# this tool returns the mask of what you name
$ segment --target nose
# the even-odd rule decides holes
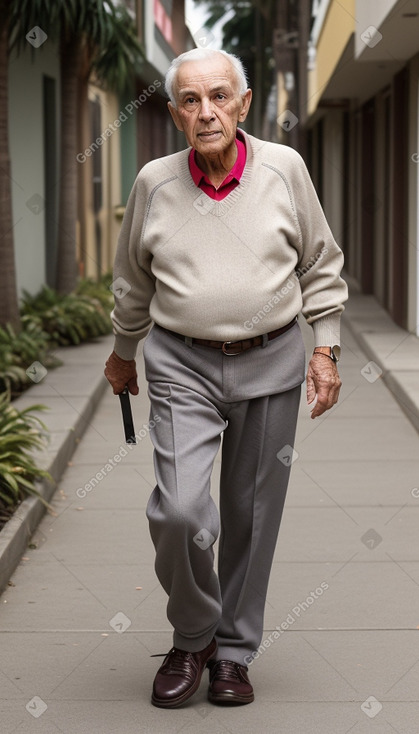
[[[211,102],[209,98],[203,97],[201,101],[199,116],[202,121],[208,122],[214,119],[214,114]]]

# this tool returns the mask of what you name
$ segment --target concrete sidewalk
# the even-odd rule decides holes
[[[207,673],[197,694],[181,709],[164,711],[150,705],[151,682],[162,660],[149,655],[169,651],[172,633],[165,616],[166,598],[153,572],[154,554],[144,510],[154,482],[151,444],[146,427],[138,444],[130,449],[124,445],[119,402],[108,389],[63,477],[53,503],[57,516],[45,516],[0,602],[1,651],[0,660],[0,717],[2,734],[155,734],[253,734],[262,730],[268,734],[417,734],[419,718],[419,469],[418,434],[370,362],[374,357],[361,351],[345,320],[343,331],[344,358],[340,370],[344,384],[339,405],[323,417],[312,422],[303,397],[290,486],[272,573],[266,610],[264,646],[249,671],[257,699],[251,705],[234,708],[215,707],[206,700]],[[132,401],[137,434],[149,419],[142,361],[139,357],[140,396]],[[213,490],[216,497],[219,461],[215,464]],[[311,331],[304,326],[307,349],[311,350]]]

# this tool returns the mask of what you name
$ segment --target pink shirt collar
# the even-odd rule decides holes
[[[198,186],[202,183],[212,187],[214,191],[218,191],[232,182],[234,179],[238,184],[242,175],[246,161],[246,147],[243,136],[239,128],[236,133],[236,143],[238,155],[235,163],[233,167],[226,177],[216,190],[207,176],[199,167],[196,161],[195,154],[196,152],[194,148],[190,152],[188,162],[191,175],[196,186]]]

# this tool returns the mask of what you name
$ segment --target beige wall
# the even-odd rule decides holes
[[[356,0],[356,22],[355,45],[355,58],[365,51],[365,44],[361,37],[362,33],[371,26],[378,29],[393,7],[397,6],[397,0]]]
[[[39,49],[28,48],[17,58],[13,53],[9,62],[9,143],[11,162],[11,174],[12,210],[18,294],[24,289],[35,295],[45,282],[46,271],[45,222],[45,199],[43,81],[44,74],[55,79],[57,108],[59,104],[60,82],[59,60],[56,46],[48,39]],[[39,207],[29,208],[33,197],[38,197]]]

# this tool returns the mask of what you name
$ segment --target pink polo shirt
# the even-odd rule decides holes
[[[207,194],[211,198],[218,201],[223,199],[239,184],[246,162],[246,146],[240,130],[237,130],[236,139],[236,143],[238,155],[235,164],[218,188],[216,189],[207,176],[197,164],[195,156],[196,151],[193,148],[190,152],[188,161],[190,173],[195,184]]]

